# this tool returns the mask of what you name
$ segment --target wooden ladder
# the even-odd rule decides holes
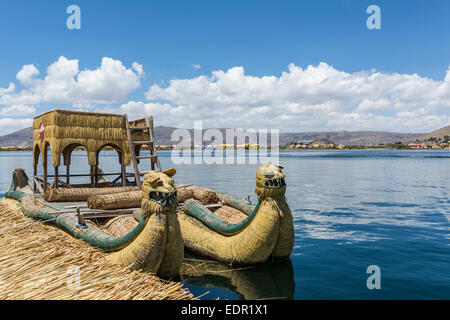
[[[151,169],[153,172],[156,168],[157,171],[161,171],[160,163],[159,160],[155,144],[155,138],[153,122],[153,116],[145,116],[145,126],[130,126],[127,118],[126,124],[127,136],[129,144],[133,167],[134,167],[135,179],[137,187],[141,190],[141,183],[140,176],[144,176],[143,175],[148,172],[139,172],[138,160],[143,159],[150,159]],[[144,133],[148,130],[149,140],[137,141],[133,141],[133,132],[137,131],[141,131]],[[147,145],[151,155],[136,156],[135,147],[138,145]]]

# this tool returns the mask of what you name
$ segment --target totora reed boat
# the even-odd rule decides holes
[[[141,209],[135,216],[137,226],[118,237],[115,231],[122,226],[117,225],[117,218],[97,218],[95,222],[79,220],[82,215],[76,215],[72,212],[59,211],[45,205],[34,197],[27,177],[23,169],[16,169],[13,174],[13,178],[10,188],[4,197],[19,201],[23,214],[28,217],[48,222],[62,229],[71,235],[84,241],[95,247],[102,249],[106,254],[106,258],[109,262],[126,267],[148,271],[162,277],[171,277],[178,274],[183,260],[183,244],[178,221],[176,217],[176,190],[175,185],[171,176],[176,172],[172,169],[161,172],[150,172],[145,175],[142,185],[142,196]]]
[[[239,197],[223,193],[217,193],[210,189],[194,186],[179,186],[177,196],[178,204],[177,215],[185,247],[197,254],[228,264],[249,265],[265,262],[269,259],[274,260],[288,259],[293,249],[294,243],[294,230],[292,216],[285,197],[286,185],[285,176],[282,172],[282,166],[267,164],[258,169],[256,175],[256,191],[258,198],[258,202],[255,207]],[[129,217],[121,217],[123,222],[127,221],[128,228],[135,227],[137,222]],[[95,196],[101,198],[105,196]]]
[[[294,230],[292,216],[285,197],[286,186],[285,179],[281,166],[266,164],[258,169],[256,175],[256,191],[258,198],[257,206],[252,206],[241,199],[227,194],[218,193],[218,208],[213,207],[214,212],[194,198],[186,200],[182,208],[178,213],[182,236],[186,247],[200,254],[216,260],[230,264],[248,265],[265,262],[268,258],[275,260],[288,258],[292,251],[294,243]]]
[[[269,164],[261,166],[256,173],[256,192],[259,202],[254,206],[247,201],[235,196],[192,185],[176,185],[173,179],[175,169],[161,170],[157,154],[152,117],[129,121],[126,115],[68,111],[56,109],[34,118],[33,151],[33,179],[31,183],[23,169],[15,169],[9,190],[4,197],[18,201],[24,216],[47,222],[105,252],[106,260],[113,264],[147,271],[163,277],[170,277],[178,275],[183,261],[184,247],[200,255],[228,264],[248,265],[289,258],[294,244],[294,230],[291,212],[285,198],[286,184],[282,166]],[[99,151],[106,147],[117,152],[121,169],[118,173],[104,173],[99,167]],[[91,172],[86,174],[70,172],[71,158],[73,151],[79,148],[86,149]],[[150,171],[140,173],[139,164],[141,159],[150,159]],[[48,149],[52,155],[53,172],[48,174]],[[89,177],[90,183],[74,183],[78,178]],[[62,155],[66,171],[63,175],[59,173]],[[43,168],[43,174],[39,176],[37,167],[40,158]],[[127,173],[126,166],[133,164],[134,173]],[[146,146],[150,154],[139,155]],[[117,176],[111,182],[106,176]]]
[[[153,121],[151,117],[129,122],[126,115],[69,111],[56,109],[34,118],[33,125],[33,185],[29,181],[24,169],[15,169],[9,190],[4,197],[19,201],[22,212],[25,216],[53,224],[70,234],[105,252],[107,261],[120,266],[147,271],[163,277],[177,276],[182,263],[184,251],[179,223],[176,217],[176,188],[172,177],[175,173],[174,168],[161,172],[154,142]],[[122,171],[117,173],[103,173],[99,167],[99,153],[105,147],[117,152]],[[116,205],[116,210],[99,210],[88,206],[90,198],[94,196],[116,194],[127,206]],[[78,148],[86,149],[91,171],[87,174],[70,172],[72,152]],[[128,216],[136,218],[136,226],[117,236],[117,230],[124,227],[117,224],[118,218]],[[145,173],[139,172],[137,165],[140,159],[149,158],[151,171]],[[52,154],[53,173],[49,175],[47,155],[49,149]],[[126,198],[133,191],[137,191],[138,199],[130,205]],[[141,149],[145,144],[150,152],[149,156],[138,156]],[[59,170],[62,154],[66,171],[62,176]],[[43,175],[38,175],[37,165],[40,158],[43,166]],[[135,170],[134,174],[127,173],[126,168],[132,161]],[[73,183],[83,177],[90,177],[90,183]],[[116,180],[110,181],[105,176],[117,176]]]

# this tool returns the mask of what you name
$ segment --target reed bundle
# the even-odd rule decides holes
[[[136,191],[122,192],[118,193],[97,195],[89,196],[87,200],[87,204],[89,208],[94,209],[110,209],[133,208],[140,207],[142,199],[142,191],[138,190]]]
[[[137,186],[128,186],[124,187],[118,187],[90,188],[60,188],[48,187],[44,194],[44,199],[49,202],[68,202],[87,201],[90,196],[96,195],[100,195],[129,192],[139,190]]]
[[[223,220],[227,222],[232,224],[236,224],[247,218],[247,215],[246,215],[239,210],[226,205],[225,205],[212,212],[214,213],[214,214]]]
[[[188,199],[193,198],[197,200],[202,202],[206,202],[210,203],[218,201],[218,197],[216,193],[213,190],[206,188],[195,186],[185,186],[187,187],[178,188],[177,191],[177,199],[179,203],[183,202]]]
[[[113,194],[101,193],[97,193],[94,195],[88,197],[87,202],[89,208],[94,209],[116,209],[140,207],[142,199],[142,192],[133,190],[122,192],[118,192]],[[177,189],[177,201],[180,203],[188,199],[193,198],[203,202],[213,203],[218,201],[218,196],[213,190],[206,188],[195,186],[187,186],[178,188]]]
[[[138,222],[133,217],[127,216],[121,216],[111,219],[104,227],[104,231],[105,231],[113,236],[118,237],[122,236],[134,229],[138,224]]]
[[[37,299],[41,300],[58,299],[91,299],[95,300],[116,299],[193,299],[193,295],[179,283],[163,280],[151,274],[108,264],[104,253],[54,227],[48,226],[26,217],[21,213],[19,203],[10,199],[2,199],[0,203],[0,299]]]

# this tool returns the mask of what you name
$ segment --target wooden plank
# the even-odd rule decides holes
[[[87,209],[87,204],[80,204],[80,205],[64,206],[64,208],[82,208],[86,207]]]
[[[66,188],[70,188],[72,187],[71,185],[64,182],[58,179],[58,184],[59,184],[64,187]]]
[[[204,206],[204,207],[209,208],[216,208],[224,206],[221,204],[207,204],[205,205]]]
[[[179,184],[181,185],[176,185],[176,188],[179,189],[191,186],[194,184]]]
[[[133,216],[133,213],[131,212],[123,212],[121,213],[82,213],[82,215],[83,217],[88,219],[97,218],[116,217],[119,216]]]
[[[34,178],[34,187],[37,188],[37,192],[38,190],[40,194],[44,194],[44,190],[41,185],[37,180],[38,179]]]
[[[109,210],[97,211],[87,211],[75,210],[53,211],[47,213],[56,215],[65,214],[70,214],[77,215],[80,211],[80,215],[84,218],[89,218],[87,219],[96,218],[114,217],[121,216],[132,216],[133,214],[133,210],[135,210],[135,208],[131,209],[119,209],[113,210],[107,211]],[[76,209],[78,208],[73,208]]]
[[[151,154],[155,155],[155,162],[152,158],[151,165],[152,170],[156,169],[154,165],[155,163],[158,170],[158,171],[162,171],[161,170],[159,159],[156,148],[154,143],[150,146],[149,146],[151,150]],[[146,123],[149,128],[149,135],[151,140],[154,141],[155,141],[154,125],[152,116],[146,116],[145,119]]]
[[[97,173],[97,176],[108,176],[119,175],[123,174],[120,172],[116,172],[118,173]],[[70,174],[70,177],[89,177],[92,175],[90,174]],[[43,180],[43,176],[37,175],[36,178],[39,179]],[[55,175],[47,175],[47,177],[55,177]],[[126,173],[131,176],[134,174],[130,173]]]
[[[141,183],[140,178],[137,161],[135,151],[134,146],[132,142],[133,141],[132,139],[130,127],[129,125],[127,116],[125,114],[126,120],[126,130],[128,142],[129,144],[132,161],[135,173],[135,178],[136,184],[139,189],[141,189]]]
[[[156,155],[146,155],[144,156],[137,156],[136,159],[143,159],[152,158],[156,158]]]

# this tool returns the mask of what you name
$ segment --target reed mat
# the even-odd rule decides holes
[[[104,253],[82,241],[74,238],[58,228],[24,216],[17,201],[10,199],[1,199],[0,204],[0,299],[67,300],[71,299],[80,300],[88,299],[93,300],[126,299],[184,300],[194,298],[192,294],[178,282],[164,280],[150,274],[108,264]]]

